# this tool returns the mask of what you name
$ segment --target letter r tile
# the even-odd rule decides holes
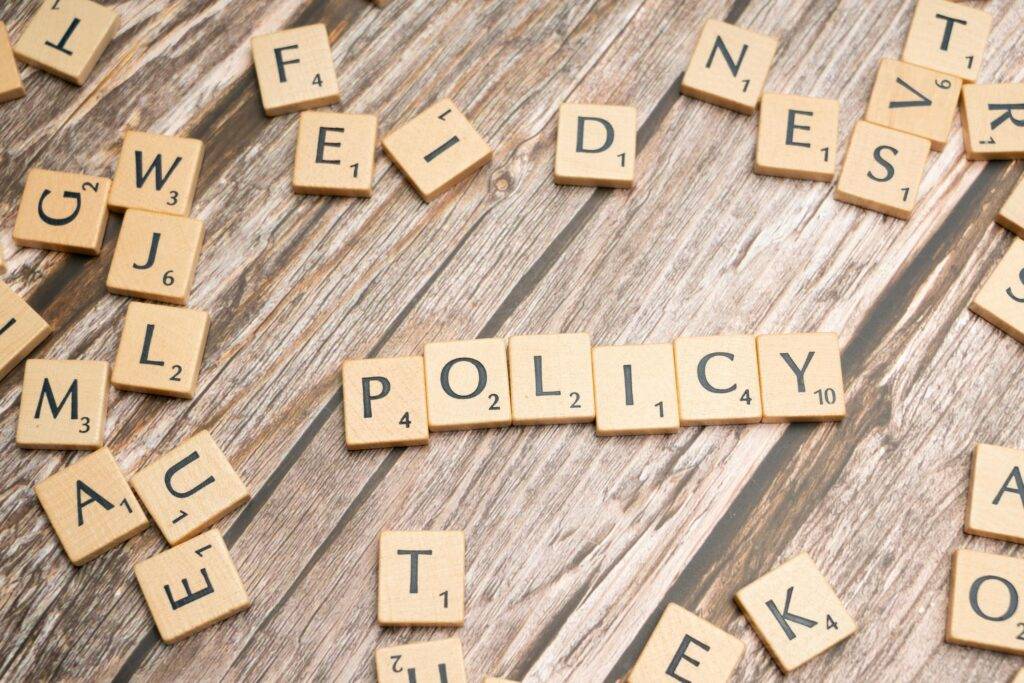
[[[801,553],[738,591],[734,598],[747,619],[784,673],[789,673],[857,632],[857,625],[809,555]]]

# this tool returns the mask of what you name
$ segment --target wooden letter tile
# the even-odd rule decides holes
[[[682,81],[682,93],[748,115],[753,113],[761,96],[778,44],[777,39],[716,20],[708,20],[703,28]]]
[[[737,336],[681,337],[674,342],[681,425],[732,424],[756,423],[761,421],[762,413],[755,336],[735,335]]]
[[[959,100],[962,84],[961,79],[923,67],[890,59],[882,59],[865,116],[867,121],[928,139],[933,150],[942,150],[947,143]]]
[[[516,336],[509,338],[508,351],[513,424],[557,424],[595,421],[595,414],[590,336],[586,333]]]
[[[293,173],[293,191],[303,194],[370,197],[372,189],[377,135],[377,118],[373,115],[326,112],[305,112],[300,115]]]
[[[1012,159],[1024,157],[1024,83],[1004,83],[1000,84],[969,84],[964,86],[961,105],[966,158],[973,160],[992,159]]]
[[[383,626],[409,625],[414,626],[461,626],[464,619],[464,573],[465,539],[463,531],[385,531],[381,533],[379,546],[378,621]]]
[[[0,378],[4,377],[49,335],[52,329],[48,323],[36,313],[34,309],[4,283],[0,282]]]
[[[1024,265],[1024,241],[1015,237],[1006,254],[975,296],[969,309],[1020,342],[1024,344],[1024,280],[1021,276]]]
[[[131,484],[168,543],[173,546],[207,530],[225,516],[249,500],[249,491],[220,449],[209,432],[204,430],[198,433],[131,476]]]
[[[1024,175],[1020,180],[997,215],[996,222],[1011,231],[1019,237],[1024,237]]]
[[[340,96],[327,30],[324,24],[314,24],[254,37],[250,41],[263,106],[266,116],[272,116],[313,108],[339,102]]]
[[[424,357],[425,361],[429,430],[434,431],[498,427],[511,425],[510,393],[505,339],[491,339],[430,343],[425,345]]]
[[[113,368],[112,383],[117,389],[183,398],[192,398],[197,387],[209,326],[209,314],[205,311],[132,301],[128,306],[121,338]]]
[[[101,361],[79,360],[30,359],[26,362],[15,443],[24,448],[47,449],[92,450],[103,447],[109,383],[109,364]]]
[[[6,26],[3,22],[0,22],[0,103],[20,98],[25,95],[25,90],[20,77],[18,67],[15,61]]]
[[[1024,621],[1024,596],[1020,595],[1024,587],[1024,560],[961,548],[954,552],[946,635],[946,642],[1019,655],[1024,654],[1024,641],[1018,637],[1021,631],[1020,622]]]
[[[926,139],[880,126],[866,121],[859,121],[854,129],[835,194],[838,200],[905,220],[910,216],[916,202],[920,184],[929,155],[930,143]]]
[[[117,30],[119,23],[119,16],[114,10],[90,0],[43,0],[39,8],[21,34],[14,47],[14,52],[19,60],[78,85],[83,85]]]
[[[627,188],[633,187],[635,171],[637,116],[635,107],[592,104],[563,103],[559,108],[557,142],[554,177],[557,184]]]
[[[448,683],[467,683],[462,647],[459,638],[400,645],[376,650],[375,657],[378,683],[406,683],[415,682],[432,683],[436,681],[444,681]]]
[[[845,399],[840,350],[837,335],[830,333],[806,334],[762,335],[757,337],[758,366],[760,376],[764,423],[774,423],[792,421],[835,421],[845,417]]]
[[[385,152],[412,184],[424,200],[428,202],[489,162],[492,154],[491,149],[451,100],[446,99],[433,104],[411,120],[383,138],[382,143]]]
[[[108,449],[102,448],[60,470],[35,486],[35,493],[72,565],[80,566],[139,533],[148,527],[148,520]]]
[[[162,552],[135,565],[134,570],[139,585],[162,640],[168,644],[176,642],[229,617],[248,609],[251,603],[219,530],[211,530],[185,543]]]
[[[831,181],[835,175],[839,121],[839,104],[837,100],[772,93],[765,93],[761,102],[755,165],[755,172],[760,174],[821,181]]]
[[[129,208],[125,213],[106,281],[107,289],[112,293],[167,303],[184,305],[189,297],[204,236],[203,224],[198,220],[161,214]]]
[[[341,373],[346,446],[349,450],[424,445],[428,443],[428,432],[424,361],[422,357],[347,360],[343,362]]]
[[[992,22],[992,16],[981,10],[946,0],[918,0],[902,55],[903,61],[922,66],[959,77],[968,82],[977,81]]]
[[[188,216],[191,211],[203,156],[204,144],[198,139],[158,135],[129,130],[125,135],[114,176],[109,202],[110,208],[117,211],[133,208],[180,216]]]
[[[675,375],[673,348],[671,344],[651,344],[647,345],[606,346],[594,347],[592,351],[596,406],[596,433],[601,436],[670,433],[678,431],[680,423]]]
[[[1024,469],[1024,451],[987,444],[977,444],[975,448],[966,512],[965,531],[972,534],[1024,544],[1024,479],[1022,473]]]
[[[33,168],[28,172],[13,232],[16,245],[95,255],[100,253],[108,219],[107,203],[112,182],[105,178]]]
[[[857,631],[857,625],[809,555],[802,553],[736,592],[735,599],[742,611],[783,672],[791,672],[850,636]]]
[[[677,605],[669,603],[635,665],[627,678],[627,683],[671,683],[675,681],[688,681],[694,683],[726,683],[742,657],[745,647],[742,641]]]

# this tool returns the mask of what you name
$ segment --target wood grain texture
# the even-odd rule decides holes
[[[971,448],[976,441],[1022,446],[1024,346],[967,311],[967,303],[1012,239],[991,221],[1021,174],[1019,162],[966,162],[958,123],[943,153],[931,156],[914,216],[904,223],[834,201],[831,185],[757,176],[751,172],[758,120],[679,95],[679,82],[704,19],[725,19],[781,40],[766,89],[840,100],[840,150],[866,105],[880,58],[899,55],[913,9],[912,0],[605,0],[497,2],[398,0],[381,9],[364,0],[117,2],[123,25],[83,88],[24,67],[26,97],[0,107],[0,219],[12,226],[25,174],[32,165],[110,177],[125,129],[201,138],[206,151],[193,215],[208,227],[189,306],[211,312],[210,336],[196,397],[179,401],[111,390],[107,443],[128,474],[207,427],[254,496],[219,525],[254,605],[246,612],[172,647],[160,644],[130,568],[166,546],[150,531],[76,570],[66,560],[30,488],[78,455],[19,450],[13,437],[23,365],[0,382],[0,678],[254,679],[262,676],[371,681],[375,648],[458,635],[471,678],[493,673],[528,682],[616,680],[632,666],[667,602],[675,602],[741,638],[747,646],[736,680],[773,680],[781,675],[731,600],[734,591],[804,549],[810,553],[862,629],[857,635],[800,669],[799,680],[1004,680],[1018,667],[1013,657],[943,644],[951,552],[960,546],[1021,557],[1017,546],[962,534]],[[840,423],[687,428],[668,436],[597,438],[591,424],[436,434],[428,447],[350,453],[344,449],[338,371],[343,359],[418,354],[427,341],[587,330],[596,344],[665,343],[680,335],[773,333],[835,330],[843,348],[848,416]],[[334,110],[377,113],[383,135],[439,99],[449,96],[495,150],[490,165],[426,205],[379,151],[371,200],[297,196],[289,188],[298,116],[264,117],[251,63],[249,36],[317,22],[327,25],[344,100]],[[99,258],[14,248],[8,228],[0,232],[9,283],[55,327],[35,357],[113,359],[127,302],[103,286],[122,218],[113,216]],[[467,533],[466,622],[462,629],[382,629],[375,625],[376,538],[382,528],[463,528]],[[630,191],[556,186],[552,180],[556,112],[563,101],[631,105],[638,111],[636,187]],[[995,18],[981,81],[1024,79],[1024,6],[1012,0],[990,0],[983,5]],[[18,0],[0,10],[15,40],[37,4]]]

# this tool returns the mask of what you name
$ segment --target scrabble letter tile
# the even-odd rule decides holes
[[[999,212],[996,218],[996,222],[1011,231],[1019,237],[1024,237],[1024,177],[1022,177]]]
[[[760,174],[821,181],[831,181],[835,174],[839,119],[839,104],[837,100],[769,93],[765,93],[761,103],[755,163],[755,172]]]
[[[994,159],[1011,159],[1024,157],[1024,83],[1006,83],[1002,84],[969,84],[964,86],[961,104],[966,157],[973,160]]]
[[[428,421],[430,431],[499,427],[511,425],[510,393],[505,340],[493,338],[426,344],[424,355],[426,374]]]
[[[601,436],[670,433],[678,431],[680,423],[675,375],[673,348],[671,344],[651,344],[647,345],[606,346],[594,347],[592,351],[596,407],[596,433]]]
[[[209,326],[209,314],[205,311],[132,301],[129,303],[122,334],[113,369],[112,382],[117,389],[184,398],[192,398],[197,387]]]
[[[1015,237],[1006,254],[975,296],[969,309],[1020,342],[1024,344],[1024,276],[1024,241]]]
[[[148,520],[108,449],[102,448],[60,470],[35,486],[35,492],[72,565],[80,566],[139,533],[148,527]]]
[[[428,433],[424,361],[422,357],[402,357],[398,358],[347,360],[342,363],[342,388],[346,446],[350,450],[422,445],[428,444]]]
[[[378,683],[409,683],[415,681],[430,683],[437,681],[445,681],[449,683],[467,683],[462,647],[459,638],[407,644],[377,649],[375,655],[377,678]]]
[[[918,0],[902,55],[903,61],[922,66],[959,77],[968,82],[977,81],[993,18],[984,11],[944,0]]]
[[[1024,544],[1024,481],[1022,473],[1024,469],[1024,451],[986,444],[977,444],[975,449],[967,505],[965,531],[972,534]]]
[[[783,672],[789,673],[855,633],[858,627],[827,581],[808,554],[802,553],[761,577],[737,592],[735,598],[742,611]]]
[[[0,378],[4,377],[49,335],[53,328],[43,319],[20,297],[5,284],[0,281]]]
[[[92,450],[103,447],[109,382],[109,365],[104,361],[75,360],[30,359],[26,362],[17,428],[16,443],[23,448],[48,449]]]
[[[135,565],[134,573],[162,640],[168,644],[176,642],[229,617],[248,609],[250,601],[219,530],[211,530],[187,542],[162,552]]]
[[[378,623],[385,626],[409,625],[416,626],[461,626],[464,618],[464,571],[465,539],[463,531],[384,531],[379,537]]]
[[[753,113],[761,96],[778,44],[777,39],[716,20],[708,20],[703,28],[682,81],[681,93],[749,115]]]
[[[764,423],[774,423],[792,421],[835,421],[845,417],[845,400],[840,351],[837,336],[831,333],[807,334],[761,335],[757,337],[758,366],[760,376]]]
[[[563,334],[516,336],[509,338],[508,351],[513,424],[557,424],[595,421],[595,414],[590,336],[584,333],[574,334]]]
[[[1024,601],[1020,592],[1024,589],[1024,560],[961,548],[954,552],[950,596],[946,634],[946,642],[1015,654],[1024,654],[1024,642],[1018,638],[1021,629],[1018,623],[1024,621]]]
[[[114,10],[89,0],[43,0],[39,8],[23,31],[14,48],[15,55],[22,61],[80,86],[85,82],[102,53],[106,48],[117,30],[119,22],[118,14]]]
[[[303,194],[370,197],[372,189],[377,133],[377,117],[372,115],[325,112],[305,112],[300,115],[293,173],[293,191]]]
[[[250,499],[250,493],[207,430],[198,433],[131,476],[131,484],[168,543],[173,546],[204,532],[225,516]]]
[[[172,304],[185,305],[190,293],[204,236],[203,223],[192,218],[172,216],[129,208],[125,213],[106,281],[107,290],[113,293]]]
[[[690,681],[694,683],[727,683],[745,651],[744,642],[675,604],[669,603],[635,665],[627,678],[627,683],[669,683],[673,681]]]
[[[314,24],[254,37],[250,41],[264,111],[267,116],[274,116],[335,103],[341,100],[327,31],[324,24]]]
[[[490,161],[492,150],[450,99],[444,99],[427,108],[417,116],[383,138],[382,145],[386,153],[412,184],[424,200],[428,202]]]
[[[197,139],[158,135],[128,130],[125,136],[115,172],[109,200],[110,208],[117,211],[133,208],[180,216],[190,215],[203,157],[203,142]]]
[[[13,239],[17,245],[94,255],[100,254],[108,218],[107,204],[112,182],[105,178],[33,168],[28,172],[13,232]]]
[[[681,425],[734,424],[761,422],[762,414],[755,336],[680,337],[674,343]]]
[[[592,104],[563,103],[559,108],[557,142],[554,177],[557,184],[628,188],[633,187],[635,171],[637,116],[635,107]]]
[[[838,200],[905,220],[909,217],[916,202],[920,184],[929,155],[930,143],[926,139],[860,120],[855,126],[835,195]]]
[[[0,103],[6,102],[23,97],[25,92],[14,56],[5,24],[0,21]]]
[[[962,85],[961,79],[923,67],[890,59],[882,59],[868,105],[865,120],[890,128],[928,139],[933,150],[940,151],[946,146],[957,107]]]

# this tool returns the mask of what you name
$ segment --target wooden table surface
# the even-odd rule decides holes
[[[9,233],[29,167],[111,175],[125,128],[199,137],[207,146],[195,210],[208,229],[190,305],[212,313],[211,333],[196,399],[187,401],[111,391],[107,441],[122,468],[130,473],[202,428],[209,428],[254,494],[249,504],[219,524],[254,602],[251,610],[172,647],[160,644],[131,567],[166,547],[153,528],[78,570],[68,563],[30,487],[81,455],[18,449],[13,443],[22,365],[0,383],[0,679],[76,678],[373,680],[372,653],[377,646],[459,635],[472,682],[487,674],[534,682],[616,680],[630,668],[667,601],[677,602],[742,638],[748,646],[736,680],[773,680],[781,675],[732,601],[735,590],[803,549],[811,553],[861,626],[859,634],[794,674],[794,680],[1007,680],[1020,659],[943,643],[951,551],[961,546],[1023,556],[1015,545],[965,535],[962,530],[971,449],[976,441],[1024,446],[1024,347],[966,310],[969,300],[1012,239],[991,220],[1021,173],[1021,163],[966,161],[958,123],[945,152],[931,155],[917,211],[907,223],[835,202],[832,185],[755,176],[751,171],[757,120],[679,95],[679,81],[703,20],[720,17],[781,38],[767,89],[840,99],[842,148],[863,111],[880,58],[900,55],[913,0],[537,0],[509,2],[394,0],[383,10],[364,0],[135,0],[115,3],[123,27],[81,89],[25,67],[27,97],[0,107],[0,215],[7,281],[56,327],[34,357],[113,359],[128,299],[108,294],[103,286],[121,219],[112,216],[102,256],[88,258],[14,247]],[[596,344],[664,342],[682,334],[836,330],[842,343],[849,413],[842,423],[685,428],[673,436],[598,439],[591,424],[435,434],[428,447],[351,453],[344,448],[338,371],[344,358],[418,354],[426,341],[560,331],[590,331]],[[376,112],[385,133],[440,97],[452,97],[495,149],[492,163],[428,206],[381,155],[372,199],[300,197],[289,189],[297,116],[264,117],[251,63],[249,35],[315,22],[328,25],[345,111]],[[462,629],[382,629],[375,624],[377,535],[384,528],[454,528],[468,533],[467,620]],[[637,184],[632,192],[553,185],[554,113],[564,100],[632,104],[639,113]],[[1024,4],[1016,0],[973,1],[996,16],[981,81],[1020,81],[1024,75]],[[12,0],[0,12],[15,38],[38,3]]]

